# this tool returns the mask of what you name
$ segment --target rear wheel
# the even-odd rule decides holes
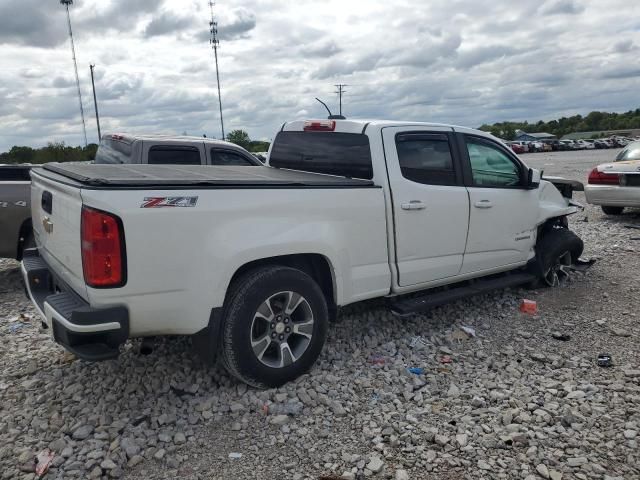
[[[602,210],[605,214],[610,215],[618,215],[622,214],[625,208],[626,207],[612,206],[601,206]]]
[[[544,234],[536,246],[536,275],[539,277],[535,284],[536,287],[554,287],[563,283],[568,279],[570,272],[570,267],[582,254],[584,246],[583,241],[574,233],[568,229],[560,228],[554,228]]]
[[[307,371],[317,359],[326,339],[328,320],[327,304],[321,289],[311,277],[302,271],[288,267],[270,266],[251,271],[234,284],[225,306],[221,342],[222,360],[228,371],[237,378],[257,388],[276,387],[293,380]]]

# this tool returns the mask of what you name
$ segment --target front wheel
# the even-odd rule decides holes
[[[610,215],[619,215],[623,213],[625,207],[613,206],[601,206],[602,210],[605,214]]]
[[[297,269],[279,266],[268,266],[251,271],[233,285],[225,306],[221,342],[223,364],[231,374],[248,384],[258,388],[276,387],[295,379],[310,369],[318,357],[326,339],[328,322],[327,302],[318,284],[307,274]]]
[[[554,287],[559,285],[568,279],[571,265],[581,256],[584,248],[583,241],[574,233],[568,229],[560,228],[556,228],[545,233],[536,246],[536,262],[535,267],[538,280],[534,286],[541,286]]]

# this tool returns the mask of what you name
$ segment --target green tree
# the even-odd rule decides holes
[[[235,144],[247,149],[250,147],[251,140],[247,132],[243,130],[236,129],[230,132],[227,136],[227,141]]]
[[[264,152],[268,151],[270,144],[269,142],[261,141],[251,141],[248,150],[251,152]]]

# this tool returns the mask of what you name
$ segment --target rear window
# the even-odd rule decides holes
[[[274,141],[269,161],[270,166],[354,178],[373,179],[373,172],[369,140],[367,136],[363,134],[328,132],[279,132]]]
[[[0,167],[0,181],[30,181],[30,167]]]
[[[103,139],[100,143],[99,147],[97,151],[94,163],[101,164],[127,164],[132,163],[131,157],[132,155],[132,144],[127,143],[111,139]]]
[[[199,149],[195,147],[183,146],[154,146],[149,150],[148,159],[148,164],[165,164],[188,165],[201,165],[202,163]]]

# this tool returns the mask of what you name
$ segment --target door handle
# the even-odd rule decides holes
[[[404,210],[421,210],[426,208],[426,206],[422,201],[416,200],[412,200],[412,201],[405,203],[401,203],[401,208]]]
[[[474,205],[476,208],[480,208],[485,209],[492,208],[493,206],[492,202],[489,200],[482,200],[475,202]]]

